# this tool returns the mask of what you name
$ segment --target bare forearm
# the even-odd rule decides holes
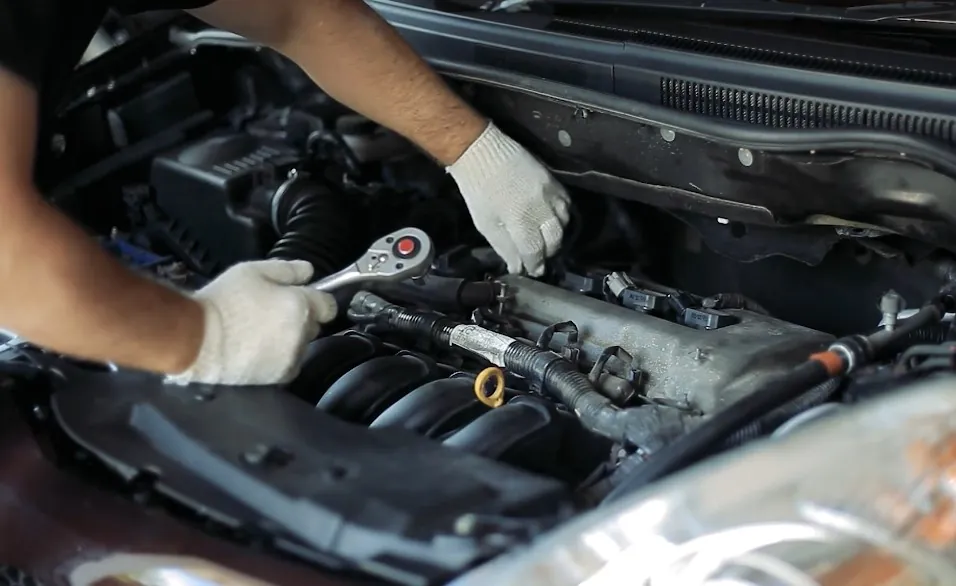
[[[220,0],[209,8],[197,12],[200,16],[217,25],[272,45],[302,67],[324,91],[340,102],[369,118],[403,135],[445,165],[455,162],[487,126],[487,121],[456,95],[444,82],[413,50],[396,31],[361,0]]]
[[[408,138],[446,165],[453,163],[482,132],[487,123],[445,85],[442,79],[421,59],[395,30],[361,0],[323,0],[312,2],[313,10],[302,10],[303,16],[286,46],[280,48],[299,64],[327,92],[342,103]]]
[[[161,372],[179,372],[188,367],[198,351],[203,332],[202,311],[198,304],[178,292],[133,273],[114,260],[81,230],[33,193],[10,194],[8,186],[0,225],[0,324],[39,345],[73,356]]]

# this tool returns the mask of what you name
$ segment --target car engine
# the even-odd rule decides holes
[[[278,389],[168,388],[156,377],[10,345],[8,366],[34,364],[58,376],[33,378],[25,412],[48,412],[37,432],[52,438],[54,449],[85,471],[108,472],[133,494],[177,502],[238,540],[252,540],[329,567],[351,568],[404,584],[426,583],[455,574],[600,503],[657,452],[801,366],[809,357],[858,332],[892,328],[910,303],[933,299],[955,265],[938,251],[867,228],[819,224],[772,230],[745,222],[658,207],[589,189],[572,188],[574,207],[565,245],[541,279],[510,274],[475,230],[449,176],[406,141],[326,97],[298,70],[273,53],[225,46],[156,57],[146,69],[124,55],[106,55],[101,70],[89,66],[89,85],[48,132],[37,178],[52,201],[77,219],[129,266],[186,290],[197,289],[233,263],[268,258],[309,260],[320,279],[355,263],[376,263],[364,255],[371,242],[408,226],[428,234],[436,253],[426,276],[337,290],[343,314],[310,347],[297,380]],[[906,373],[885,360],[844,379],[825,380],[710,446],[713,454],[763,438],[832,407],[880,393]],[[522,98],[464,83],[455,86],[480,105],[519,104]],[[942,343],[950,336],[948,325],[910,331],[910,342]],[[526,129],[511,127],[532,148],[542,146]]]

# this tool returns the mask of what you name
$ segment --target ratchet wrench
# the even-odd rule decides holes
[[[390,283],[423,276],[428,272],[435,255],[434,246],[429,236],[423,231],[413,228],[405,228],[387,235],[375,241],[359,260],[338,272],[312,283],[309,287],[321,291],[330,292],[349,285],[371,283]]]

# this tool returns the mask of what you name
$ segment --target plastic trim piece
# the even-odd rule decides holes
[[[921,138],[882,131],[855,129],[789,130],[763,128],[722,122],[717,120],[694,116],[585,89],[511,73],[500,69],[437,60],[432,62],[442,73],[461,80],[489,85],[533,95],[569,105],[604,113],[632,121],[673,130],[692,137],[719,142],[725,145],[774,153],[809,153],[815,151],[856,151],[892,153],[932,165],[948,176],[956,178],[956,153],[939,143]]]
[[[942,142],[914,135],[866,128],[776,129],[689,114],[660,105],[662,77],[786,95],[795,95],[834,104],[893,111],[902,116],[923,116],[956,124],[952,112],[956,91],[946,88],[809,71],[768,64],[754,63],[662,48],[546,31],[550,18],[537,15],[456,15],[392,0],[372,0],[368,3],[400,30],[407,40],[441,72],[459,79],[511,89],[730,145],[771,152],[850,151],[883,152],[920,160],[956,177],[956,155]]]
[[[508,538],[459,531],[461,518],[488,520],[494,528],[499,520],[526,533],[512,538],[522,541],[571,512],[566,489],[559,483],[443,445],[400,428],[367,429],[314,410],[287,392],[275,388],[167,387],[157,377],[131,372],[101,373],[82,371],[57,361],[51,405],[55,420],[66,436],[128,481],[163,495],[229,528],[245,528],[270,537],[275,546],[310,560],[330,560],[394,582],[419,585],[446,580],[510,546]]]
[[[538,15],[452,14],[402,1],[369,0],[369,4],[396,28],[439,71],[451,77],[533,95],[732,146],[776,153],[807,153],[815,151],[861,152],[900,155],[928,164],[951,177],[956,177],[956,153],[941,141],[910,134],[867,128],[778,129],[702,116],[660,105],[662,79],[682,80],[692,84],[708,83],[722,88],[778,96],[797,96],[823,104],[893,114],[901,119],[925,119],[929,123],[956,126],[952,113],[956,89],[804,70],[779,65],[755,63],[664,48],[546,31],[550,18]],[[213,29],[197,32],[172,30],[169,39],[183,47],[210,45],[258,47],[254,42]]]

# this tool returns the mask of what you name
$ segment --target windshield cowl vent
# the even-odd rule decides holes
[[[724,39],[706,38],[706,34],[717,35],[712,31],[692,35],[653,29],[611,25],[564,18],[555,18],[554,23],[557,30],[602,36],[644,45],[763,64],[906,83],[913,83],[941,87],[956,87],[956,72],[950,70],[917,68],[890,62],[881,62],[877,52],[867,51],[871,58],[863,59],[848,58],[846,47],[788,39],[788,49],[767,46],[765,37],[752,35],[751,42],[737,42]],[[901,60],[899,55],[887,56],[880,53],[884,60]],[[829,54],[841,49],[838,55]]]
[[[956,144],[956,118],[926,116],[873,107],[867,107],[830,101],[816,100],[769,92],[755,91],[729,86],[696,82],[677,78],[663,77],[660,83],[661,104],[676,110],[773,128],[788,129],[863,128],[917,135]]]

